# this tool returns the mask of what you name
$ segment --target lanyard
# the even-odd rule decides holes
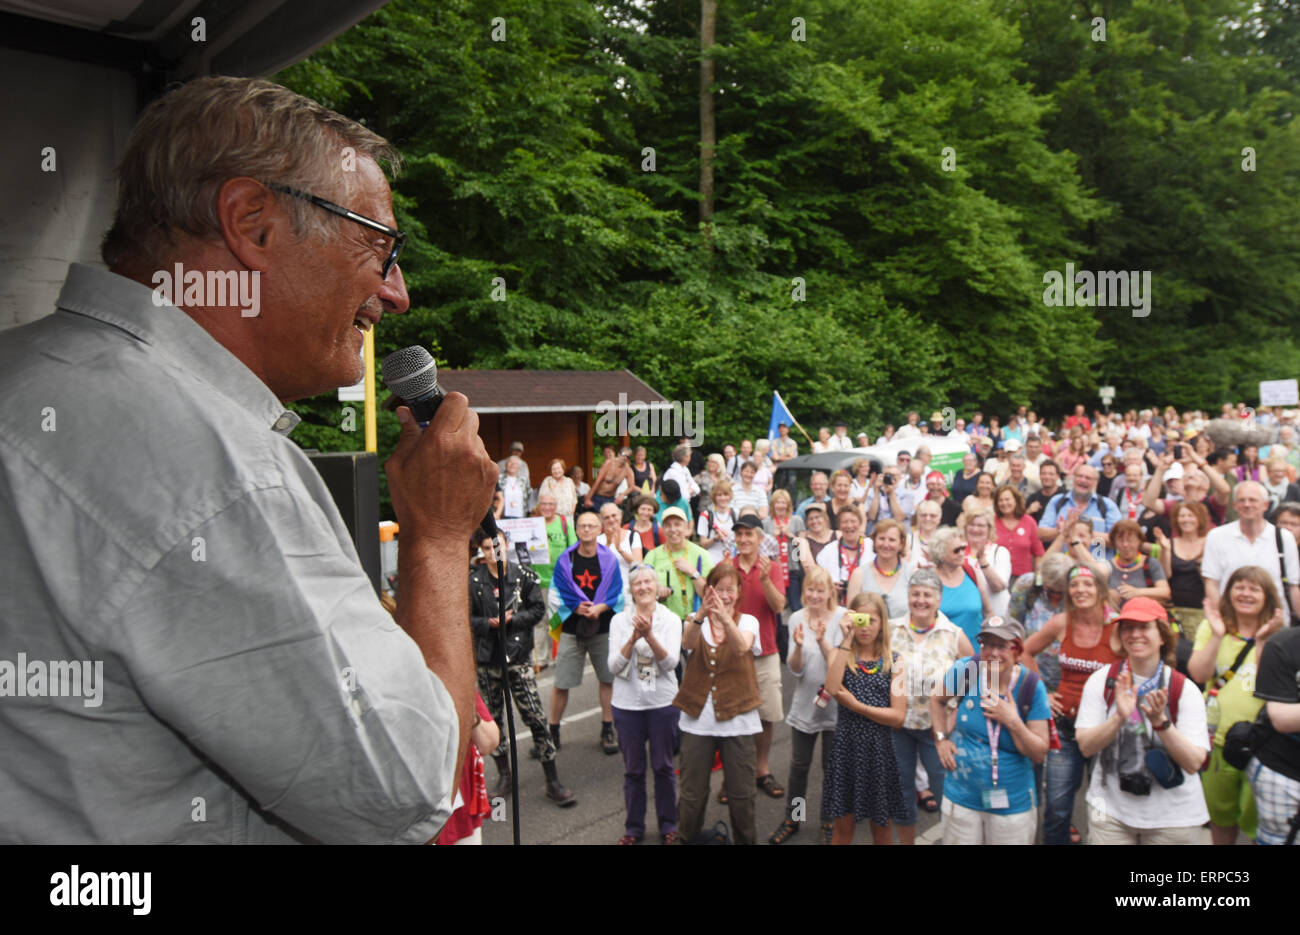
[[[1127,502],[1128,518],[1132,520],[1137,518],[1137,508],[1134,502],[1140,502],[1140,496],[1135,494],[1126,487],[1125,494]]]
[[[680,589],[683,607],[687,604],[688,593],[693,597],[691,611],[698,609],[699,599],[698,594],[693,594],[693,585],[688,589],[687,581],[680,569],[676,567],[674,554],[665,546],[666,554],[672,564],[672,568],[676,575]],[[689,559],[689,549],[685,549],[679,557]],[[671,583],[668,579],[666,571],[666,585],[671,589]]]
[[[996,788],[999,776],[999,743],[1003,725],[989,717],[985,713],[985,725],[988,736],[991,754],[991,767],[992,785]],[[1018,673],[1013,671],[1010,687],[1013,691],[1017,680]],[[1006,698],[1010,700],[1009,696],[1005,696],[998,694],[999,699]]]
[[[856,569],[860,561],[863,549],[861,541],[859,543],[852,562],[848,567],[846,575],[844,559],[845,549],[842,543],[839,547],[839,565],[841,573],[843,577],[843,583],[847,584],[848,580]]]

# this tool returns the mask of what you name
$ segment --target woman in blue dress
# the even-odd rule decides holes
[[[905,672],[890,650],[886,608],[880,594],[863,592],[853,598],[840,626],[846,635],[831,657],[826,680],[826,691],[840,706],[823,796],[823,820],[833,820],[832,844],[851,844],[856,823],[870,819],[873,844],[893,843],[891,823],[906,819],[902,788],[893,747],[893,729],[902,725],[906,712]],[[897,682],[897,690],[891,690],[891,682]]]

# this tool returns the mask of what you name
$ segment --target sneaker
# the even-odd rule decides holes
[[[620,752],[619,747],[612,724],[602,726],[600,738],[600,745],[605,754],[610,755],[616,754]]]

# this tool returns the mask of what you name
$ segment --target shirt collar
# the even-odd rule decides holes
[[[287,436],[301,420],[295,413],[286,410],[283,404],[249,368],[183,311],[169,304],[154,304],[154,289],[112,272],[73,262],[56,304],[59,309],[114,326],[169,357],[191,374],[210,385],[279,434]]]

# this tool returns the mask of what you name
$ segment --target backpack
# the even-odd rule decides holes
[[[1170,667],[1171,676],[1168,689],[1169,697],[1169,714],[1171,725],[1176,726],[1181,695],[1187,679],[1182,673]],[[1107,710],[1113,702],[1115,682],[1123,665],[1123,659],[1111,663],[1108,671],[1103,696]]]

